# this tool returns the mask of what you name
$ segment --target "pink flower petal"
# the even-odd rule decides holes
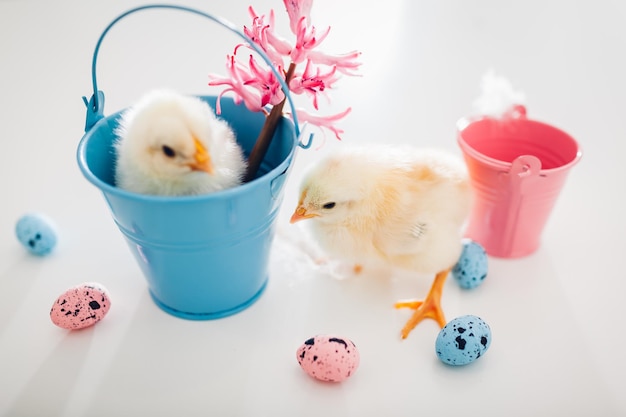
[[[310,17],[310,13],[312,6],[313,0],[283,0],[287,12],[289,17],[290,26],[292,33],[297,34],[298,28],[298,23],[303,16],[308,20]]]
[[[327,129],[333,132],[338,140],[342,140],[340,136],[344,131],[334,126],[334,123],[341,119],[351,112],[351,108],[350,107],[345,110],[341,112],[334,115],[326,116],[320,116],[311,114],[306,111],[301,109],[297,109],[297,116],[300,122],[306,122],[324,129]]]
[[[308,53],[308,58],[317,64],[327,65],[336,67],[338,71],[347,75],[357,75],[353,72],[362,64],[360,62],[356,61],[361,53],[356,51],[341,55],[331,55],[316,51],[312,51]]]

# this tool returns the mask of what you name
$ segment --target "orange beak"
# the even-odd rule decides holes
[[[194,161],[189,164],[189,167],[193,170],[203,171],[209,174],[214,174],[214,169],[211,160],[210,156],[202,143],[195,137],[193,138],[196,150],[194,157]]]
[[[308,213],[304,206],[303,207],[301,203],[296,209],[292,216],[290,220],[291,225],[292,224],[301,220],[308,219],[319,216],[318,214],[314,213]]]

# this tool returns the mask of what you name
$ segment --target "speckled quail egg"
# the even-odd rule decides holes
[[[473,362],[485,354],[491,343],[491,329],[483,319],[474,315],[465,315],[456,318],[448,322],[440,332],[437,337],[435,347],[438,358],[443,362],[450,365],[465,365]]]
[[[463,239],[463,249],[460,258],[452,270],[452,274],[456,282],[464,289],[472,289],[482,284],[488,273],[488,260],[486,250],[478,243],[468,239]]]

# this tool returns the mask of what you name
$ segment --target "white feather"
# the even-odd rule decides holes
[[[521,90],[516,90],[508,79],[502,76],[496,75],[493,70],[489,70],[482,78],[481,87],[481,95],[474,101],[473,105],[475,112],[479,115],[490,116],[496,118],[502,118],[509,114],[516,106],[525,104],[525,95]]]

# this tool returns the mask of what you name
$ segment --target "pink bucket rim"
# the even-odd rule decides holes
[[[508,162],[490,157],[478,151],[468,144],[463,137],[462,133],[471,124],[485,120],[499,120],[489,116],[463,117],[457,121],[457,142],[463,151],[474,159],[488,166],[505,170],[509,170],[512,166],[514,162]],[[548,169],[542,168],[539,173],[551,173],[561,171],[568,170],[579,162],[582,156],[582,150],[580,144],[569,134],[563,130],[547,123],[527,118],[525,115],[520,117],[525,121],[531,123],[544,127],[557,132],[570,140],[576,147],[576,154],[569,162],[560,166]]]

